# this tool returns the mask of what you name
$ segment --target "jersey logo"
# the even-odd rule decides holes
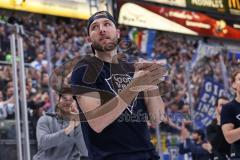
[[[130,82],[132,78],[132,77],[126,74],[112,74],[109,78],[105,79],[105,80],[110,88],[114,93],[116,95],[124,89],[126,88],[126,87]],[[137,98],[136,96],[135,98],[127,108],[130,113],[132,114],[134,105],[135,105],[135,102]]]
[[[239,113],[236,117],[239,121],[240,119],[240,115]]]

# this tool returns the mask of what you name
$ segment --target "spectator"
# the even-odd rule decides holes
[[[209,145],[209,144],[204,141],[205,136],[203,130],[197,130],[193,131],[192,135],[192,139],[193,140],[189,139],[190,134],[188,130],[184,127],[182,127],[181,134],[181,141],[179,148],[179,152],[180,154],[191,153],[192,157],[193,160],[210,160],[210,153],[209,153],[211,149]],[[205,148],[206,148],[208,149],[206,150]],[[203,146],[207,146],[205,147]]]
[[[32,67],[39,71],[47,71],[47,67],[48,63],[47,60],[44,60],[44,56],[43,52],[39,52],[41,51],[37,52],[37,56],[36,60],[34,60],[31,64]]]
[[[214,159],[225,160],[227,160],[230,155],[230,146],[226,141],[223,135],[223,133],[221,127],[221,123],[220,123],[222,107],[227,103],[228,103],[228,98],[224,97],[221,97],[217,99],[216,103],[216,107],[215,111],[216,115],[216,119],[213,120],[212,124],[207,127],[207,138],[210,143],[212,147],[212,151]]]
[[[1,119],[14,119],[14,108],[15,110],[14,105],[14,98],[12,97],[7,100],[5,101],[0,101],[0,115]]]
[[[33,160],[51,160],[55,159],[62,160],[79,160],[80,156],[87,156],[87,152],[84,141],[81,129],[80,121],[76,118],[79,116],[75,113],[77,112],[76,105],[71,95],[63,94],[59,94],[59,102],[56,107],[56,113],[48,113],[40,118],[37,125],[37,132],[38,150],[37,154],[33,158]]]
[[[49,90],[49,86],[48,81],[49,83],[49,77],[47,73],[42,73],[41,78],[41,88],[42,92],[48,92]]]
[[[5,106],[6,101],[5,103],[3,100],[3,95],[1,90],[0,92],[0,120],[2,120],[6,118],[7,116],[7,112]]]
[[[0,52],[8,52],[10,49],[10,44],[7,33],[5,27],[5,26],[0,24]],[[3,59],[3,57],[0,58]]]
[[[224,136],[226,140],[230,145],[231,143],[231,153],[230,157],[235,160],[240,159],[240,69],[238,68],[237,70],[233,72],[231,81],[232,83],[232,87],[234,90],[236,94],[236,97],[230,102],[224,105],[221,114],[221,125]]]

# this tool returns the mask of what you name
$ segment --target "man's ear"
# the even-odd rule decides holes
[[[92,43],[92,42],[89,36],[86,37],[88,42],[91,43]]]
[[[118,28],[116,31],[117,38],[119,39],[120,37],[120,30]]]
[[[232,83],[232,87],[236,92],[237,87],[235,82]]]

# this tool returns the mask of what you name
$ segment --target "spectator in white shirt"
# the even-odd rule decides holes
[[[36,61],[35,59],[31,64],[32,67],[39,71],[42,71],[47,69],[48,62],[46,61],[48,60],[44,60],[44,56],[43,52],[38,52],[37,55]]]

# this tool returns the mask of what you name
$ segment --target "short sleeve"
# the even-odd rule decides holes
[[[232,107],[228,105],[224,105],[222,108],[221,115],[221,125],[223,125],[229,123],[234,123],[234,115],[233,117],[234,113],[232,111]]]

